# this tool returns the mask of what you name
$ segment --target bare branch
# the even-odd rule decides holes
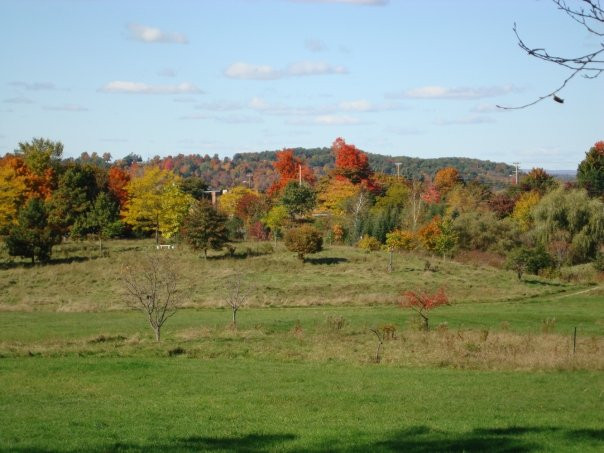
[[[538,59],[564,67],[572,71],[559,87],[547,94],[539,97],[533,101],[520,106],[503,106],[497,105],[497,107],[506,110],[523,109],[536,104],[550,97],[559,102],[564,102],[555,95],[566,87],[567,83],[579,73],[586,79],[596,79],[604,72],[604,40],[597,50],[583,55],[568,57],[552,55],[544,48],[532,48],[526,45],[520,35],[516,24],[514,24],[513,30],[518,42],[519,47],[529,55]],[[554,4],[574,21],[580,24],[590,33],[599,37],[604,37],[604,31],[596,27],[604,27],[604,11],[599,0],[576,0],[585,6],[569,6],[565,0],[552,0]]]

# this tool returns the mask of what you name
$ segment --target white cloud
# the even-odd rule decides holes
[[[433,86],[425,86],[416,88],[399,93],[393,93],[387,94],[387,97],[393,98],[412,99],[438,99],[461,100],[468,100],[485,98],[498,96],[521,91],[520,89],[511,85],[501,85],[503,86],[480,87],[455,87]]]
[[[107,93],[121,93],[144,94],[198,94],[203,92],[199,88],[192,84],[186,82],[174,85],[153,85],[139,82],[119,81],[112,81],[98,90]]]
[[[259,123],[263,122],[261,118],[253,116],[242,115],[238,115],[232,114],[234,115],[230,115],[218,117],[214,117],[214,120],[218,122],[230,124],[244,124]]]
[[[391,111],[389,110],[401,110],[405,107],[397,103],[384,103],[376,104],[364,99],[358,99],[360,100],[343,101],[338,104],[338,108],[343,111],[366,112]]]
[[[443,119],[435,121],[435,124],[440,126],[457,125],[468,125],[479,124],[494,123],[495,121],[491,118],[487,116],[474,115],[468,116],[456,119],[448,120],[443,120]]]
[[[56,86],[50,82],[35,82],[31,83],[20,81],[14,81],[9,83],[9,85],[20,88],[30,91],[55,90]]]
[[[324,62],[301,61],[290,64],[284,69],[277,69],[267,65],[258,65],[241,62],[234,63],[227,68],[224,73],[229,78],[256,80],[272,80],[289,77],[336,74],[345,74],[349,72],[344,66],[334,65]]]
[[[387,4],[389,0],[289,0],[298,3],[327,3],[346,4],[357,5],[378,6],[382,6]]]
[[[132,39],[148,43],[171,43],[186,44],[188,43],[188,39],[186,35],[181,33],[165,32],[157,28],[136,24],[127,25]]]
[[[288,66],[286,73],[291,76],[304,76],[313,75],[336,74],[347,74],[348,70],[343,66],[334,66],[324,62],[301,61],[292,64]]]
[[[238,62],[229,66],[224,73],[228,78],[261,80],[273,80],[282,77],[283,74],[279,71],[267,65],[255,65],[242,62]]]
[[[326,50],[327,47],[326,47],[325,43],[320,40],[316,39],[308,39],[305,41],[305,45],[306,49],[312,52],[320,52]]]
[[[75,112],[79,112],[88,111],[88,108],[75,104],[62,104],[64,105],[52,106],[44,106],[43,109],[49,111],[58,111]]]

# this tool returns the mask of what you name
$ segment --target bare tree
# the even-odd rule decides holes
[[[155,252],[132,261],[122,266],[121,273],[121,279],[127,292],[131,298],[131,305],[143,311],[146,315],[150,325],[154,332],[156,341],[160,341],[161,329],[167,319],[174,315],[179,307],[178,292],[178,277],[173,260],[167,255]]]
[[[566,86],[569,81],[579,74],[588,79],[594,79],[600,76],[604,71],[604,10],[600,0],[572,0],[570,3],[564,0],[552,0],[559,10],[565,13],[574,21],[584,27],[587,32],[601,39],[598,48],[586,54],[566,57],[552,55],[544,48],[532,48],[525,44],[518,31],[517,25],[515,23],[513,29],[517,38],[519,47],[529,55],[544,61],[556,64],[569,69],[570,73],[560,86],[548,93],[525,105],[509,107],[503,106],[496,106],[503,109],[522,109],[536,104],[547,98],[552,97],[555,101],[561,103],[565,101],[556,95]]]
[[[242,281],[243,279],[242,273],[236,272],[227,282],[226,292],[227,290],[225,301],[232,311],[232,322],[233,328],[237,329],[236,316],[238,311],[247,301],[247,289]]]

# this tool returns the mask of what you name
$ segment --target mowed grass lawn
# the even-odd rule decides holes
[[[200,360],[182,358],[72,358],[2,359],[0,363],[0,447],[3,451],[377,451],[600,451],[604,445],[603,377],[597,372],[555,372],[551,373],[503,372],[278,362],[235,359]]]

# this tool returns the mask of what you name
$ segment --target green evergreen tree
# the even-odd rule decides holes
[[[99,241],[99,248],[101,255],[103,252],[103,239],[119,236],[123,230],[123,224],[119,219],[119,205],[105,192],[101,192],[97,197],[90,211],[84,216],[79,217],[75,222],[72,229],[72,236],[82,238],[88,235],[92,234],[96,235]]]
[[[297,182],[293,181],[286,185],[281,201],[287,210],[292,219],[297,216],[301,216],[306,214],[313,210],[316,205],[316,193],[311,187],[305,184],[299,185]]]
[[[33,265],[36,261],[43,262],[50,260],[53,245],[60,243],[60,233],[51,227],[48,221],[48,215],[44,202],[37,198],[32,198],[20,211],[18,217],[18,224],[11,228],[5,240],[10,255],[26,258],[30,258]]]
[[[219,212],[205,199],[194,204],[185,220],[181,232],[186,242],[190,245],[193,250],[203,250],[205,259],[207,259],[207,249],[220,250],[229,242],[229,233],[226,225],[227,217]]]

